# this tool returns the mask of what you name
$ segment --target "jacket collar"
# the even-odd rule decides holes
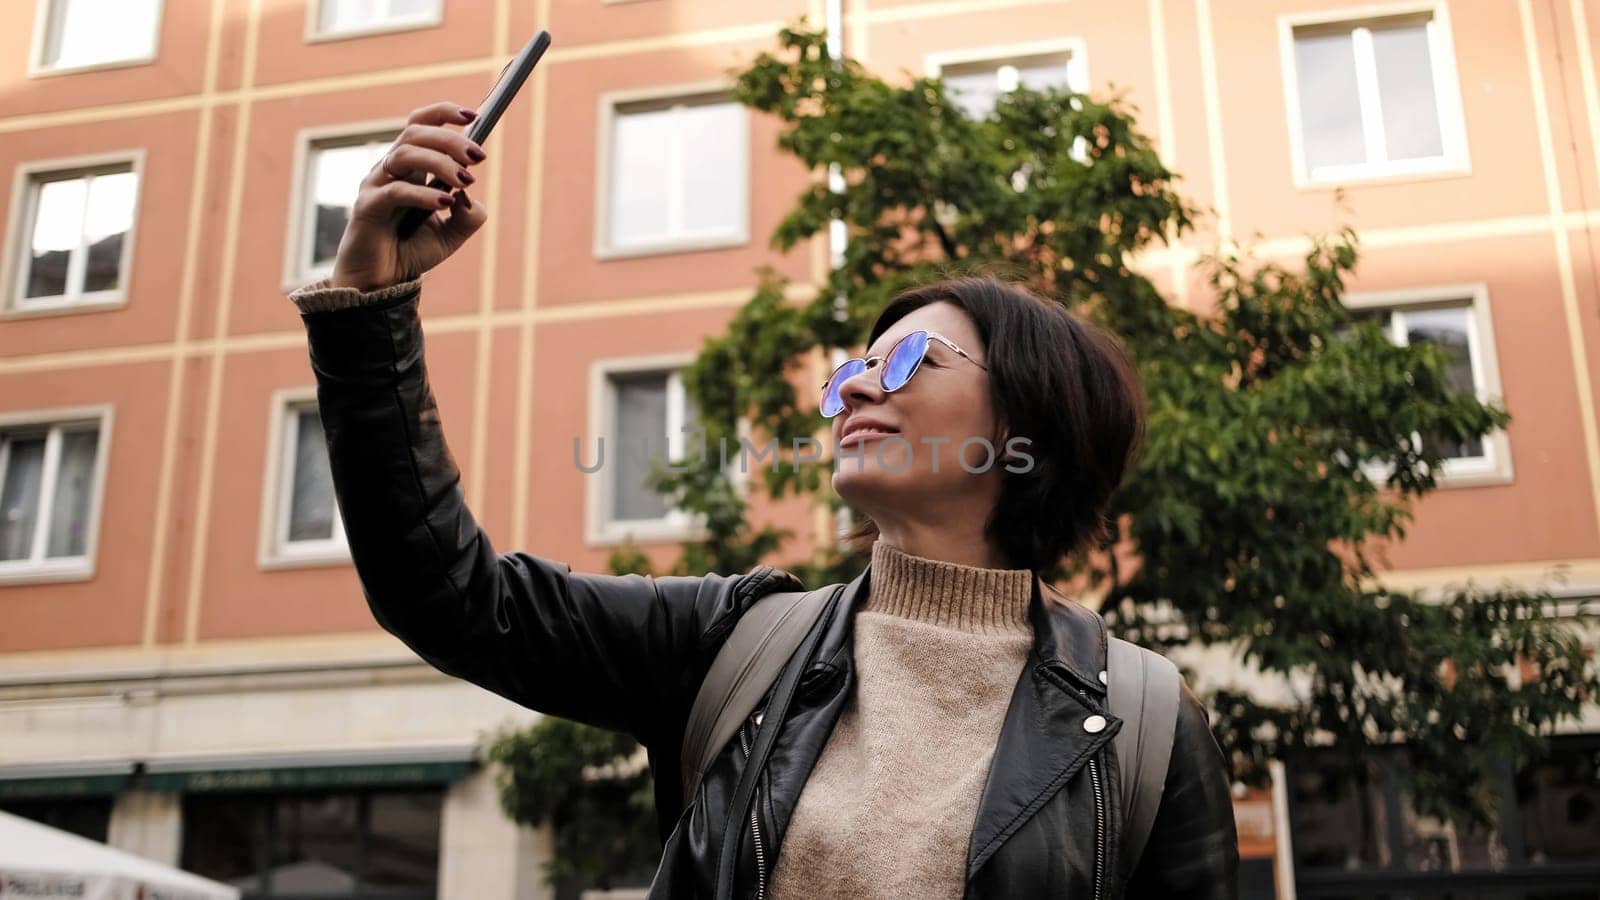
[[[1037,661],[1069,676],[1077,686],[1095,696],[1102,696],[1106,689],[1100,675],[1105,671],[1107,654],[1107,631],[1104,621],[1099,614],[1067,598],[1055,588],[1035,576],[1029,616],[1034,630],[1033,654]]]
[[[1003,723],[970,838],[967,874],[969,881],[1000,847],[1112,739],[1121,722],[1105,714],[1104,685],[1098,678],[1106,663],[1106,633],[1103,620],[1095,613],[1070,601],[1035,577],[1030,613],[1035,635],[1033,649],[1015,687]],[[1091,716],[1103,719],[1096,726],[1089,722]]]

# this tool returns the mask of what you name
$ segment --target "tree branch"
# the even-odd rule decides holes
[[[953,261],[958,258],[957,247],[935,215],[930,213],[929,220],[942,248],[949,260]]]

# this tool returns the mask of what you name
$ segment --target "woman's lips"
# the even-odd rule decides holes
[[[897,434],[897,432],[868,427],[864,427],[853,431],[841,439],[838,446],[842,448],[869,440],[873,440]]]

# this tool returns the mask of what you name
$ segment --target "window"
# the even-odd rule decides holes
[[[301,283],[330,275],[340,242],[361,183],[368,173],[389,150],[398,136],[392,132],[315,140],[310,143],[306,157],[295,279]]]
[[[973,60],[969,55],[930,62],[929,69],[942,78],[951,99],[971,118],[982,119],[991,114],[1000,95],[1021,88],[1039,91],[1050,89],[1082,89],[1084,81],[1080,53],[1062,50],[1053,52],[1002,55]]]
[[[1501,390],[1491,342],[1486,291],[1480,286],[1434,293],[1351,296],[1346,299],[1358,317],[1375,319],[1393,342],[1402,346],[1425,343],[1441,347],[1450,359],[1446,377],[1453,390],[1473,392],[1480,400],[1498,399]],[[1503,483],[1511,478],[1509,447],[1504,431],[1459,442],[1435,435],[1419,435],[1414,439],[1443,458],[1442,482],[1450,484]],[[1374,466],[1367,473],[1375,481],[1387,480],[1385,468]]]
[[[35,72],[45,72],[148,61],[155,57],[162,0],[41,0],[35,42]]]
[[[1041,92],[1052,89],[1083,91],[1087,85],[1086,59],[1080,41],[1068,40],[1009,47],[935,54],[927,57],[926,68],[930,76],[941,78],[951,101],[973,120],[985,119],[992,114],[1000,96],[1020,88]],[[1020,193],[1028,189],[1033,165],[1024,162],[1011,176],[1012,187]],[[941,201],[936,204],[935,215],[947,227],[954,226],[958,215],[956,209]],[[1073,141],[1070,154],[1079,163],[1088,164],[1088,143],[1080,136]]]
[[[124,302],[130,237],[137,201],[139,178],[130,161],[104,167],[29,174],[24,202],[17,278],[8,307],[10,312],[32,312],[119,304]]]
[[[1592,895],[1593,891],[1563,894],[1562,889],[1600,884],[1600,735],[1553,736],[1548,756],[1519,773],[1507,770],[1487,788],[1494,798],[1497,819],[1490,828],[1465,828],[1417,813],[1400,789],[1405,773],[1386,755],[1375,756],[1359,784],[1329,776],[1338,767],[1319,764],[1316,758],[1289,770],[1288,795],[1299,897],[1474,896],[1489,872],[1495,873],[1493,896],[1509,900]]]
[[[91,574],[95,527],[103,478],[102,439],[104,413],[71,418],[0,425],[0,581],[31,579],[38,576],[84,576]]]
[[[1467,157],[1461,107],[1447,22],[1431,8],[1421,12],[1365,20],[1285,25],[1285,65],[1298,178],[1304,182],[1323,183],[1363,177],[1466,171]]]
[[[248,899],[311,895],[402,900],[433,898],[438,890],[443,791],[437,789],[316,791],[259,794],[205,793],[184,796],[182,811],[182,868],[240,888]]]
[[[342,37],[379,31],[386,31],[429,26],[440,23],[442,12],[442,0],[321,0],[311,4],[316,17],[312,29],[312,37]]]
[[[71,796],[67,797],[0,799],[0,810],[63,831],[98,842],[105,843],[108,837],[113,801],[112,797],[98,796]]]
[[[597,218],[597,254],[600,258],[737,245],[748,241],[748,117],[743,107],[717,94],[693,97],[611,104],[607,125],[608,175],[602,182],[601,214]]]
[[[607,376],[613,417],[609,431],[616,443],[614,465],[610,466],[610,503],[607,513],[609,519],[618,522],[663,520],[672,514],[666,499],[647,484],[653,465],[660,463],[663,451],[672,459],[682,459],[687,400],[680,375],[674,371],[618,373]]]
[[[347,561],[348,551],[342,520],[335,498],[327,450],[319,413],[314,401],[302,398],[287,399],[280,397],[276,405],[280,411],[278,428],[279,440],[275,471],[269,472],[268,487],[273,494],[270,539],[263,548],[262,565],[269,567],[287,564]]]

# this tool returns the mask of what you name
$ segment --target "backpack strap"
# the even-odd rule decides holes
[[[778,592],[759,599],[739,618],[714,660],[694,700],[685,730],[681,756],[684,804],[690,803],[708,767],[777,680],[781,671],[822,614],[830,598],[843,585],[835,584],[807,592]]]
[[[1118,638],[1109,639],[1107,657],[1108,702],[1111,711],[1124,721],[1113,741],[1119,764],[1123,819],[1123,857],[1126,871],[1134,870],[1148,839],[1160,804],[1171,756],[1180,699],[1181,677],[1176,666],[1164,656]]]

